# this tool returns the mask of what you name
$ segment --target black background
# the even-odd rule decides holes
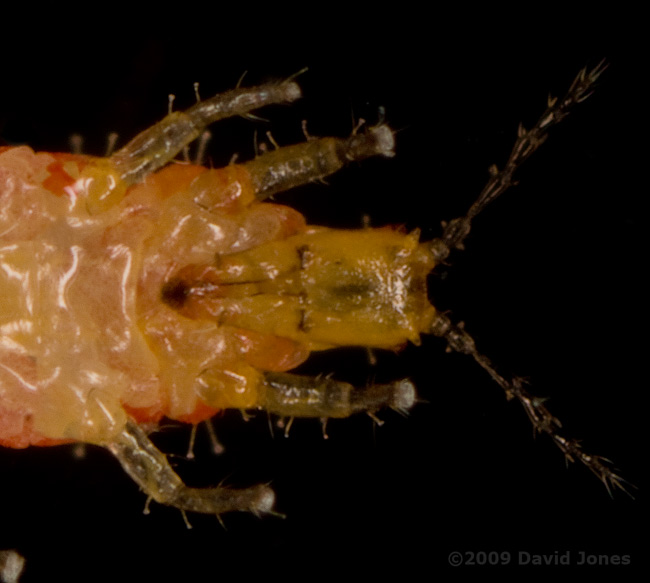
[[[227,453],[215,458],[200,431],[194,462],[176,458],[178,472],[192,485],[273,483],[284,519],[225,515],[225,531],[212,516],[189,516],[194,528],[187,530],[178,511],[153,505],[151,515],[143,516],[144,497],[108,453],[92,447],[80,461],[68,447],[0,452],[0,548],[15,548],[28,560],[24,580],[213,581],[225,577],[277,573],[283,580],[344,571],[370,576],[395,571],[406,577],[433,577],[447,570],[449,552],[495,551],[541,553],[629,555],[633,566],[613,570],[621,578],[647,563],[638,529],[644,528],[643,440],[645,379],[641,287],[642,200],[647,192],[639,143],[644,118],[634,52],[596,49],[578,40],[553,48],[516,28],[501,34],[499,48],[489,27],[482,33],[443,20],[422,23],[416,14],[384,15],[360,11],[308,17],[291,26],[281,15],[224,14],[215,9],[201,13],[173,11],[148,21],[116,16],[97,25],[96,16],[42,33],[20,29],[7,54],[0,95],[0,134],[7,143],[28,143],[36,149],[67,150],[68,135],[78,132],[86,138],[86,152],[102,154],[106,133],[117,130],[122,143],[167,113],[167,94],[176,93],[178,109],[192,104],[195,80],[204,96],[231,88],[246,70],[245,85],[285,78],[308,65],[310,71],[299,77],[305,98],[293,107],[272,107],[260,113],[269,123],[235,119],[215,127],[211,155],[214,165],[225,165],[235,151],[243,158],[254,155],[254,132],[271,131],[279,144],[301,141],[300,120],[307,119],[313,135],[348,135],[359,116],[375,122],[380,105],[397,134],[397,157],[367,161],[328,180],[329,186],[313,185],[277,198],[303,211],[312,223],[357,228],[366,213],[374,225],[397,224],[421,228],[424,240],[440,234],[439,222],[462,214],[481,189],[491,163],[504,164],[520,123],[531,126],[545,107],[546,95],[565,92],[579,69],[607,57],[610,65],[594,96],[578,108],[519,173],[520,184],[477,219],[465,251],[431,279],[431,301],[465,326],[500,370],[527,377],[535,394],[549,397],[549,407],[563,421],[567,435],[583,438],[585,450],[609,457],[637,489],[635,501],[618,492],[612,498],[586,469],[573,465],[567,469],[560,453],[544,436],[534,439],[526,415],[466,357],[445,354],[443,342],[431,338],[398,354],[381,354],[373,369],[362,350],[317,355],[303,370],[312,374],[327,373],[358,383],[410,376],[423,399],[406,419],[387,411],[381,428],[364,416],[329,423],[329,440],[323,440],[317,421],[295,421],[289,440],[277,430],[273,438],[263,413],[245,424],[236,411],[214,422]],[[155,437],[163,451],[184,454],[190,429],[180,428]]]

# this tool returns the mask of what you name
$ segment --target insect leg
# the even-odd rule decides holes
[[[456,351],[471,356],[491,377],[505,391],[507,399],[515,398],[520,402],[527,414],[536,432],[542,432],[547,434],[564,454],[566,459],[571,462],[578,460],[593,472],[604,484],[610,494],[612,488],[619,488],[625,491],[623,484],[624,480],[609,466],[608,461],[604,458],[586,453],[582,448],[580,442],[574,439],[566,438],[559,433],[561,422],[551,414],[545,405],[543,399],[531,395],[525,388],[521,379],[515,377],[510,379],[505,378],[497,372],[488,358],[477,351],[474,341],[470,335],[464,330],[462,325],[455,325],[445,314],[437,313],[429,332],[446,340],[450,350]]]
[[[513,178],[515,172],[547,139],[550,128],[563,120],[572,108],[588,98],[592,93],[596,82],[607,66],[603,60],[590,73],[585,69],[581,70],[573,82],[564,98],[560,100],[549,96],[547,109],[531,129],[527,131],[521,124],[518,129],[518,136],[505,167],[500,171],[495,164],[489,168],[490,178],[480,194],[465,216],[456,218],[444,225],[442,238],[433,239],[429,244],[437,264],[443,262],[449,255],[452,249],[463,249],[463,243],[471,228],[471,222],[487,205],[517,183]]]
[[[393,133],[387,125],[383,124],[374,127],[363,133],[354,134],[346,139],[328,137],[315,139],[292,146],[285,147],[266,153],[254,160],[244,164],[250,175],[257,200],[263,200],[279,192],[320,179],[336,172],[349,163],[380,155],[390,157],[394,155],[394,140]]]
[[[183,148],[198,137],[206,126],[225,118],[242,115],[267,105],[293,102],[301,97],[301,91],[297,83],[290,80],[284,82],[249,88],[238,88],[215,96],[210,99],[200,102],[183,112],[172,112],[162,120],[138,135],[123,148],[110,157],[110,163],[122,180],[128,184],[134,184],[174,159]]]
[[[373,413],[383,408],[388,407],[400,412],[406,412],[414,405],[416,398],[415,387],[409,379],[398,380],[388,384],[370,385],[364,388],[355,388],[351,384],[324,377],[310,377],[287,373],[274,373],[266,372],[263,385],[259,392],[258,405],[270,412],[283,417],[338,418],[346,417],[359,412]]]
[[[258,485],[244,489],[231,489],[219,486],[214,488],[191,488],[185,485],[180,478],[173,470],[163,453],[158,450],[145,433],[135,422],[129,420],[118,439],[105,445],[114,454],[130,477],[140,486],[147,496],[162,504],[173,506],[181,510],[217,515],[233,511],[245,511],[258,515],[272,513],[275,496],[272,490],[266,485]]]

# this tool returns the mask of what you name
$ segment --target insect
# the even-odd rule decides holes
[[[371,414],[385,406],[407,412],[416,400],[414,385],[407,379],[359,387],[325,377],[309,378],[289,373],[313,351],[341,345],[395,348],[429,333],[445,339],[450,349],[472,357],[510,396],[520,401],[537,431],[547,433],[568,458],[581,461],[609,486],[620,486],[620,478],[602,459],[585,453],[577,442],[559,434],[559,425],[541,401],[531,396],[521,381],[501,376],[462,328],[428,302],[426,281],[429,273],[463,243],[475,215],[511,185],[513,172],[545,140],[548,129],[588,95],[603,68],[580,74],[564,99],[553,101],[531,131],[521,130],[507,166],[496,171],[468,214],[446,224],[441,237],[420,243],[418,234],[387,228],[344,231],[307,226],[297,211],[262,201],[291,187],[328,176],[348,162],[394,154],[394,132],[385,124],[356,131],[348,139],[318,138],[263,154],[253,161],[216,170],[172,161],[209,124],[224,117],[244,114],[269,104],[294,102],[301,94],[295,80],[232,91],[198,103],[187,112],[174,112],[107,159],[65,154],[36,153],[25,147],[0,150],[2,190],[2,348],[0,354],[0,443],[13,448],[76,441],[98,444],[110,450],[150,498],[183,510],[216,514],[237,510],[261,514],[272,512],[274,496],[268,485],[239,490],[222,487],[198,489],[185,486],[143,428],[165,417],[196,424],[224,408],[263,409],[283,417],[341,418],[363,410]]]

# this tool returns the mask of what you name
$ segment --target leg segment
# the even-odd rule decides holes
[[[374,413],[380,409],[389,407],[400,412],[406,412],[414,405],[416,398],[414,385],[408,378],[382,385],[371,385],[362,389],[354,388],[351,384],[322,377],[315,378],[286,373],[267,373],[258,400],[259,406],[274,414],[284,417],[341,418],[360,412]]]
[[[394,140],[392,132],[387,125],[378,125],[363,133],[355,134],[346,139],[332,138],[331,137],[315,139],[294,146],[284,147],[267,153],[244,165],[250,174],[257,199],[263,200],[276,193],[320,179],[336,172],[349,163],[380,155],[390,157],[394,155]]]
[[[239,88],[217,95],[210,99],[198,103],[186,111],[171,113],[159,122],[138,135],[123,148],[111,156],[110,163],[124,182],[129,185],[141,181],[145,176],[154,172],[175,158],[178,153],[188,144],[199,137],[205,127],[224,118],[242,115],[267,105],[293,102],[302,96],[299,86],[292,80],[276,84],[269,84],[251,88]]]
[[[155,447],[146,434],[135,422],[129,421],[118,440],[105,445],[117,458],[127,473],[142,489],[150,497],[162,504],[176,507],[180,510],[219,515],[226,512],[239,511],[250,512],[257,515],[272,513],[274,501],[274,493],[267,485],[260,485],[238,490],[221,487],[199,489],[187,487],[173,470],[164,455]]]
[[[560,122],[575,105],[587,99],[591,94],[596,82],[607,66],[603,61],[590,72],[584,69],[580,72],[562,100],[549,97],[547,109],[532,129],[527,131],[520,125],[518,129],[518,136],[505,167],[501,171],[494,164],[490,169],[490,179],[476,201],[470,208],[465,216],[454,219],[445,225],[442,237],[432,240],[429,244],[437,264],[443,262],[453,249],[463,249],[463,243],[471,228],[471,221],[490,203],[514,185],[513,174],[546,140],[550,128]]]

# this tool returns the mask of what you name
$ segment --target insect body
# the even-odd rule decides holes
[[[215,170],[189,164],[167,164],[210,123],[273,103],[293,102],[301,93],[294,81],[228,92],[165,118],[107,159],[65,154],[35,153],[25,146],[0,150],[0,278],[2,342],[0,349],[0,443],[11,448],[79,441],[106,446],[151,499],[186,510],[218,514],[233,510],[271,512],[274,493],[265,485],[237,491],[223,487],[198,489],[186,487],[140,426],[168,417],[193,424],[211,417],[219,410],[261,408],[283,417],[345,417],[359,411],[373,412],[385,406],[407,411],[415,402],[415,389],[408,379],[362,388],[327,378],[302,377],[288,372],[306,360],[311,351],[349,345],[393,349],[428,333],[444,338],[451,349],[470,355],[509,395],[520,400],[536,429],[548,433],[569,458],[579,459],[609,485],[619,479],[599,458],[585,454],[577,443],[557,434],[558,423],[541,402],[530,396],[519,381],[503,378],[477,350],[468,334],[428,303],[426,276],[456,248],[461,247],[474,217],[511,184],[513,171],[542,143],[550,126],[558,122],[572,105],[586,98],[601,70],[579,76],[564,100],[553,103],[531,132],[521,131],[505,170],[496,172],[468,214],[447,224],[441,238],[420,243],[418,233],[404,233],[392,228],[345,231],[307,226],[302,216],[288,207],[263,202],[268,196],[331,174],[347,163],[378,155],[393,156],[393,133],[384,123],[346,139],[322,138],[267,153],[252,161]]]

